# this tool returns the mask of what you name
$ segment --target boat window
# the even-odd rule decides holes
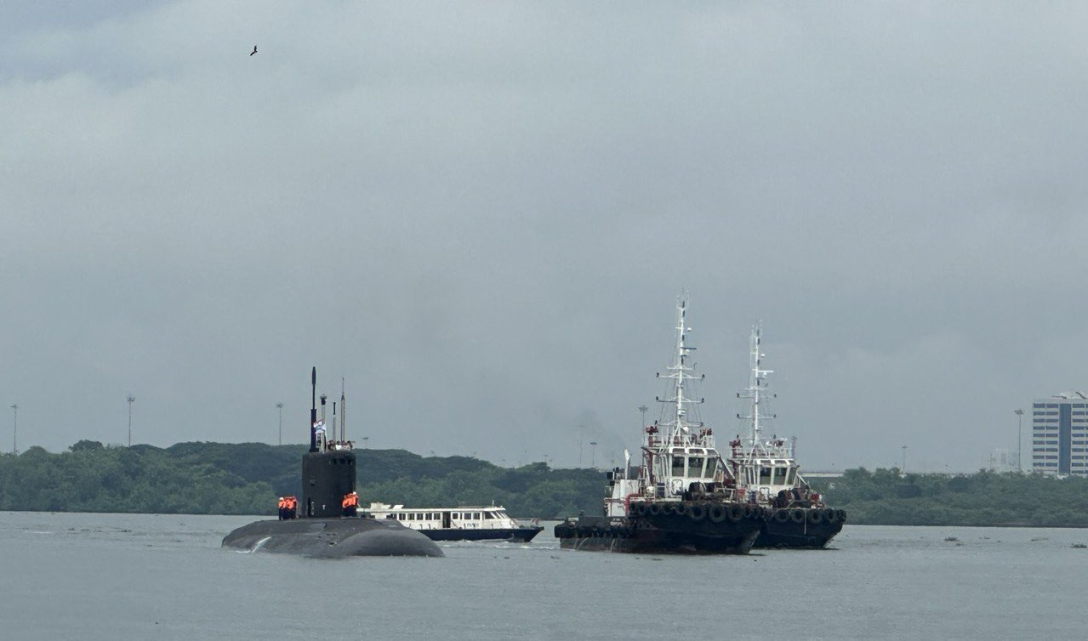
[[[794,485],[796,477],[796,468],[789,468],[788,472],[786,484],[790,486]]]
[[[474,514],[473,512],[473,519],[478,520],[481,518],[479,512],[475,512]]]
[[[693,456],[688,458],[688,470],[686,476],[691,477],[695,477],[697,478],[702,476],[702,471],[704,460],[702,457]]]
[[[767,466],[760,466],[759,471],[759,484],[763,485],[767,485],[771,484],[771,468]]]
[[[706,467],[704,473],[704,478],[712,479],[715,474],[717,466],[717,460],[708,458]]]
[[[682,456],[672,456],[672,476],[684,476],[684,466],[685,458]]]

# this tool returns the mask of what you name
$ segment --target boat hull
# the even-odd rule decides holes
[[[747,554],[759,535],[764,519],[764,510],[755,506],[696,503],[672,504],[660,511],[641,510],[642,513],[628,517],[582,517],[556,526],[555,535],[564,549],[634,553],[675,554]]]
[[[326,558],[336,558],[352,556],[409,556],[440,557],[444,555],[439,547],[429,538],[394,521],[353,518],[301,518],[301,519],[257,521],[234,530],[223,539],[222,546],[242,551],[293,554]]]
[[[504,529],[432,529],[418,530],[433,541],[479,541],[492,540],[522,542],[529,542],[544,528],[540,526],[535,527]]]
[[[842,510],[835,510],[824,508],[772,508],[763,524],[759,537],[755,543],[755,548],[783,548],[816,549],[825,547],[841,530],[846,520],[846,513]]]

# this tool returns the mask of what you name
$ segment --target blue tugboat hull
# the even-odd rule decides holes
[[[505,529],[434,529],[420,530],[420,532],[430,539],[436,541],[478,541],[491,540],[523,542],[529,542],[545,528],[539,526],[534,527]]]
[[[762,527],[760,535],[754,546],[758,548],[778,548],[819,549],[825,547],[835,535],[840,532],[846,520],[846,511],[824,508],[773,508],[770,512]]]

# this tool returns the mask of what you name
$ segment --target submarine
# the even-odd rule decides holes
[[[316,370],[314,366],[311,375],[312,397],[310,423],[310,449],[302,457],[302,500],[299,506],[292,498],[288,506],[281,500],[279,519],[257,521],[235,529],[222,540],[222,547],[241,551],[296,554],[310,557],[337,558],[360,556],[390,556],[443,557],[441,549],[425,535],[403,525],[398,521],[356,515],[356,459],[351,442],[344,440],[342,419],[340,427],[340,440],[336,438],[334,402],[334,424],[332,438],[328,438],[323,419],[319,421],[317,415]],[[326,399],[324,394],[321,398],[323,415]]]

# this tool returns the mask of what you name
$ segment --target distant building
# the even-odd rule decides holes
[[[1088,476],[1088,460],[1085,455],[1088,444],[1088,396],[1079,392],[1069,392],[1052,397],[1034,400],[1032,420],[1032,471],[1050,475],[1065,475]]]
[[[992,472],[1007,473],[1012,473],[1018,471],[1016,454],[1011,452],[1007,449],[994,449],[989,454],[987,459],[982,462],[982,467]]]

